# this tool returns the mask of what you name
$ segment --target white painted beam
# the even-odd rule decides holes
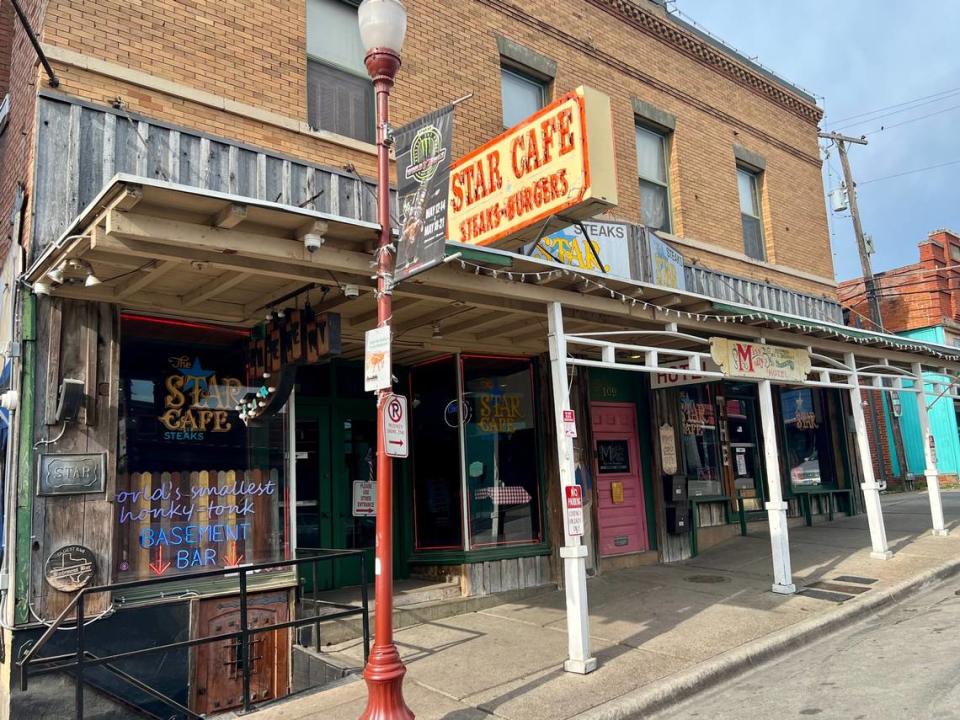
[[[945,536],[949,533],[945,526],[936,457],[933,435],[930,426],[922,369],[920,363],[914,363],[912,367],[916,380],[915,382],[920,391],[916,396],[922,444],[925,458],[925,476],[930,506],[932,522],[932,534],[939,536]]]
[[[792,578],[787,519],[787,504],[783,499],[775,417],[773,406],[771,384],[769,380],[762,380],[759,384],[759,399],[765,466],[768,489],[768,501],[764,504],[767,510],[773,561],[774,582],[772,586],[773,592],[780,594],[793,594],[797,590]]]

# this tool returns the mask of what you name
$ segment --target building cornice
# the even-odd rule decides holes
[[[591,4],[618,17],[632,27],[653,37],[694,60],[727,77],[738,84],[772,101],[802,119],[813,124],[818,124],[824,113],[817,105],[786,89],[785,84],[776,83],[763,74],[739,61],[730,54],[674,23],[660,17],[655,13],[641,7],[631,0],[586,0]]]

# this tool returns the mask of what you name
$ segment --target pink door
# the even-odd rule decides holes
[[[635,405],[628,403],[592,403],[591,408],[596,456],[596,473],[599,502],[598,509],[600,554],[605,556],[643,551],[648,549],[642,477],[639,449]]]

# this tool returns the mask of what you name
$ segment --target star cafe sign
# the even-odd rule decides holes
[[[785,382],[803,382],[811,370],[811,360],[809,354],[805,349],[792,348],[713,337],[710,339],[711,357],[727,376]]]
[[[539,227],[547,216],[561,215],[566,221],[589,218],[617,204],[616,172],[610,102],[607,96],[586,87],[581,87],[562,97],[456,162],[451,168],[447,224],[448,240],[480,246],[496,245],[510,249],[537,238]]]
[[[179,441],[202,441],[207,433],[228,433],[233,427],[227,411],[234,407],[245,391],[239,378],[218,376],[214,370],[204,368],[199,357],[182,356],[170,357],[168,362],[175,371],[164,378],[164,408],[158,419],[164,428],[163,439]]]

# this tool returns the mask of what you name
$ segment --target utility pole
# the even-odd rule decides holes
[[[851,215],[858,246],[860,260],[864,281],[866,298],[868,302],[871,319],[877,331],[882,331],[883,327],[878,298],[876,293],[875,282],[865,236],[862,227],[856,197],[856,190],[851,171],[845,143],[852,143],[862,145],[869,144],[865,138],[856,138],[833,132],[818,133],[820,138],[832,140],[837,146],[841,162]]]
[[[875,330],[883,332],[883,322],[870,258],[857,204],[856,189],[849,162],[846,144],[851,143],[862,145],[869,144],[864,137],[856,138],[833,132],[819,133],[819,137],[833,141],[838,148],[850,210],[857,242],[870,316]],[[902,483],[907,471],[906,458],[900,425],[894,416],[891,423],[894,442],[894,448],[900,467],[900,479]],[[876,442],[881,443],[879,418],[875,409],[870,413]],[[886,485],[886,471],[882,457],[878,461],[881,484]],[[886,419],[888,406],[885,392],[880,391],[880,406]],[[871,397],[875,397],[876,393],[871,391]]]

